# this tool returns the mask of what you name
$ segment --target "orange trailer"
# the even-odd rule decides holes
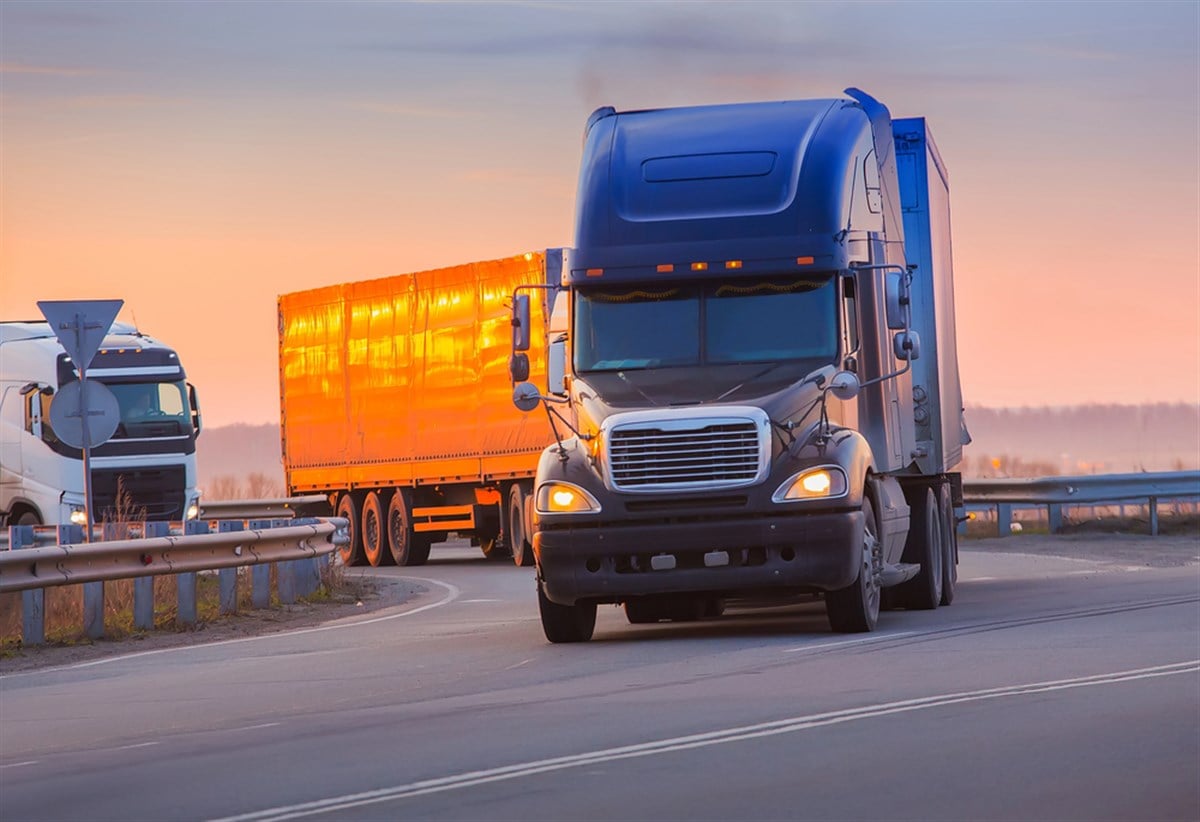
[[[500,259],[284,294],[278,299],[281,429],[284,468],[289,494],[327,493],[332,510],[351,521],[352,541],[341,550],[346,564],[424,564],[432,545],[453,532],[470,537],[489,558],[512,555],[519,566],[532,563],[526,506],[540,454],[553,439],[547,416],[522,414],[513,408],[509,361],[512,346],[511,305],[514,289],[534,281],[559,286],[565,250],[555,249]],[[544,385],[551,314],[545,307],[554,290],[534,290],[530,376]]]

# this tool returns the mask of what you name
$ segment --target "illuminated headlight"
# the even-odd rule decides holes
[[[69,517],[71,523],[75,525],[82,526],[86,525],[87,518],[86,511],[82,508],[73,508]]]
[[[198,503],[194,502],[188,506],[185,515],[185,520],[195,520],[199,515],[200,509]]]
[[[590,493],[579,487],[568,483],[555,481],[546,483],[540,486],[537,493],[535,505],[536,512],[541,515],[549,515],[567,513],[595,513],[601,510],[600,504]]]
[[[838,497],[847,494],[848,485],[844,472],[836,466],[823,466],[807,469],[792,476],[775,491],[772,498],[776,503]]]

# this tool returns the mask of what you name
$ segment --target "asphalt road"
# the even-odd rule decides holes
[[[630,626],[616,607],[602,607],[594,641],[583,645],[549,646],[540,632],[531,570],[478,561],[469,549],[436,549],[429,566],[372,572],[420,578],[428,592],[400,607],[301,632],[130,655],[0,677],[0,819],[523,819],[1200,819],[1200,577],[1197,566],[1158,568],[1014,554],[964,552],[958,597],[952,607],[924,613],[886,612],[875,635],[831,635],[820,602],[731,611],[704,623]]]

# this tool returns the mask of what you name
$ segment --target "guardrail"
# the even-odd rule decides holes
[[[133,579],[133,624],[137,630],[153,629],[154,575],[175,575],[177,580],[177,624],[188,625],[197,622],[196,574],[205,571],[218,571],[220,613],[237,611],[238,567],[251,566],[251,602],[256,609],[270,605],[270,569],[274,565],[278,598],[287,605],[316,591],[321,584],[321,561],[348,538],[346,519],[330,518],[299,521],[222,521],[212,533],[209,522],[186,522],[184,535],[170,536],[171,524],[149,522],[140,526],[141,537],[85,543],[79,526],[60,526],[52,530],[19,525],[9,529],[10,550],[0,551],[0,593],[22,592],[22,632],[25,645],[45,643],[45,588],[83,583],[84,632],[92,639],[104,636],[104,580]],[[133,530],[128,524],[108,524],[110,534],[121,528]],[[44,545],[48,535],[54,535],[56,544]]]
[[[201,502],[199,519],[258,519],[292,517],[307,508],[328,507],[328,496],[321,494],[282,498],[277,498],[254,500],[229,500]],[[319,510],[313,513],[325,513]]]
[[[1095,504],[1145,503],[1148,507],[1150,534],[1159,535],[1158,503],[1176,500],[1194,500],[1200,498],[1200,471],[1070,476],[1027,479],[994,479],[964,481],[964,500],[968,508],[995,509],[999,533],[1003,537],[1011,532],[1014,508],[1046,507],[1050,532],[1058,532],[1063,526],[1063,507]]]

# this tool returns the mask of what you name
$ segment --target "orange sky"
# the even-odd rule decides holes
[[[283,292],[571,244],[573,196],[583,122],[596,105],[636,108],[747,100],[834,96],[853,84],[887,102],[895,116],[927,116],[951,174],[961,365],[967,403],[1005,406],[1088,403],[1200,402],[1200,98],[1197,3],[1094,4],[1081,16],[1077,4],[359,4],[98,4],[0,3],[0,318],[32,318],[40,299],[123,298],[125,318],[176,346],[200,394],[207,425],[277,420],[275,297]],[[875,48],[853,38],[872,32],[883,38]]]

